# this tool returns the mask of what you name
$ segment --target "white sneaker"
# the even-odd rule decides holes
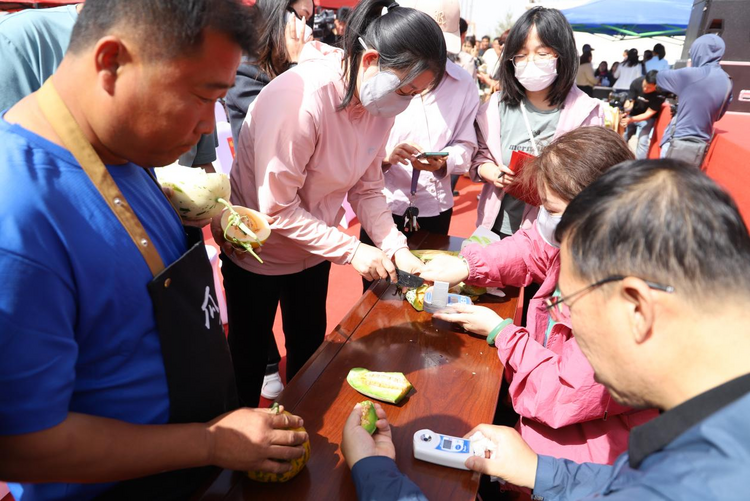
[[[261,397],[271,400],[275,400],[280,394],[284,388],[279,372],[274,373],[266,376],[265,375],[261,391]]]

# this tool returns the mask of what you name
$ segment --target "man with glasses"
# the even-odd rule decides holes
[[[560,297],[547,302],[553,318],[569,315],[577,342],[595,370],[598,381],[605,385],[617,402],[636,407],[658,407],[664,414],[631,432],[628,450],[612,466],[573,462],[535,454],[513,429],[482,424],[476,429],[491,437],[503,453],[495,459],[470,458],[468,468],[532,489],[536,498],[546,499],[743,499],[750,462],[750,335],[750,235],[734,203],[725,192],[701,172],[677,161],[633,161],[615,166],[583,191],[567,208],[555,234],[561,244]]]

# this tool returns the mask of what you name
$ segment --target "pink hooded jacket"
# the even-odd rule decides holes
[[[488,102],[480,107],[476,121],[478,152],[473,158],[469,173],[472,180],[476,182],[484,182],[478,172],[479,167],[485,163],[502,164],[502,146],[500,114],[498,109],[501,93],[494,93]],[[554,139],[567,132],[581,126],[589,126],[604,125],[604,116],[600,101],[592,98],[573,86],[564,101]],[[491,230],[499,213],[504,192],[490,183],[485,183],[478,203],[476,224]],[[536,218],[537,208],[527,205],[523,217],[522,227],[529,228],[531,222]]]
[[[578,462],[611,463],[627,448],[630,429],[658,416],[657,410],[635,410],[617,404],[603,385],[595,382],[593,369],[578,347],[568,322],[553,325],[545,347],[545,335],[550,319],[543,300],[552,295],[556,287],[560,268],[559,249],[547,244],[538,233],[535,220],[529,229],[522,228],[512,236],[485,247],[476,244],[467,246],[462,252],[470,267],[469,284],[474,285],[503,287],[509,285],[518,287],[528,285],[532,282],[541,283],[539,291],[530,302],[526,328],[509,325],[502,330],[495,340],[499,358],[505,367],[505,377],[510,382],[509,393],[514,409],[521,417],[517,429],[535,452]]]
[[[231,174],[232,202],[279,218],[271,226],[272,234],[262,247],[263,265],[252,259],[230,258],[239,266],[258,274],[279,275],[297,273],[327,260],[339,264],[349,264],[360,242],[336,228],[344,213],[342,202],[346,196],[365,229],[375,243],[391,257],[398,249],[407,248],[406,237],[397,230],[383,193],[384,181],[382,166],[386,142],[395,118],[376,117],[367,112],[356,97],[345,110],[338,109],[345,93],[342,64],[343,51],[317,42],[309,42],[303,49],[299,64],[271,81],[261,92],[248,111],[240,132],[236,159]]]

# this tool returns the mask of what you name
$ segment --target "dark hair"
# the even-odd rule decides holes
[[[592,59],[592,54],[590,51],[586,51],[584,52],[583,52],[580,58],[580,64],[582,64],[591,63]]]
[[[472,47],[472,48],[476,46],[477,40],[476,42],[476,37],[473,35],[469,35],[467,36],[466,37],[464,43],[470,43]]]
[[[501,39],[501,37],[496,37],[492,40],[494,42],[498,42],[498,44],[503,45],[504,45],[504,40]]]
[[[653,52],[650,50],[645,50],[643,56],[643,61],[645,62],[651,60],[653,57]]]
[[[503,45],[506,43],[508,36],[510,32],[510,29],[506,29],[498,38],[500,43]]]
[[[485,34],[482,38],[482,40],[484,40],[491,41],[490,36],[486,35]]]
[[[526,168],[521,171],[519,182],[536,187],[540,198],[544,199],[545,187],[569,203],[586,187],[612,166],[634,159],[634,154],[622,137],[613,130],[598,126],[576,128],[560,136],[543,149],[540,155]]]
[[[261,23],[258,33],[258,39],[263,41],[257,56],[254,61],[262,71],[272,79],[289,69],[291,63],[286,46],[286,33],[287,21],[286,16],[295,0],[257,0],[257,5],[260,13]],[[298,20],[298,29],[302,21]]]
[[[645,76],[645,81],[649,84],[656,84],[657,77],[658,71],[656,70],[652,70],[648,72],[647,72]]]
[[[170,59],[189,56],[201,47],[205,30],[209,28],[224,34],[236,42],[246,54],[254,55],[256,40],[255,17],[256,9],[242,4],[241,0],[87,0],[84,8],[79,15],[71,35],[69,51],[76,54],[95,44],[102,37],[112,34],[115,27],[132,34],[152,59]]]
[[[685,299],[699,301],[707,297],[725,298],[729,294],[750,295],[750,234],[734,202],[725,191],[698,169],[680,161],[663,159],[625,162],[609,170],[579,194],[567,208],[556,230],[556,237],[569,249],[574,271],[582,278],[592,282],[613,274],[637,276],[642,279],[674,286],[676,291],[684,293]]]
[[[610,71],[614,72],[616,69],[617,68],[619,67],[620,63],[619,61],[615,61],[610,68]]]
[[[347,23],[351,15],[352,11],[353,10],[349,7],[344,6],[344,7],[339,8],[336,14],[336,19],[340,21],[340,22]]]
[[[408,83],[426,70],[432,71],[435,77],[432,83],[433,88],[438,85],[444,76],[447,59],[447,52],[444,36],[439,26],[429,15],[414,9],[401,7],[391,0],[361,0],[354,9],[344,35],[345,69],[348,73],[346,93],[339,109],[343,109],[350,103],[355,93],[361,56],[365,49],[359,41],[360,37],[369,48],[377,50],[380,56],[380,65],[382,69],[395,69],[408,71],[407,76],[402,80],[402,84]],[[387,14],[381,15],[383,7],[389,8]]]
[[[552,107],[562,104],[573,86],[575,82],[579,64],[578,59],[578,54],[572,29],[566,18],[559,10],[541,7],[536,7],[524,13],[518,20],[511,29],[504,48],[504,53],[510,57],[504,57],[500,66],[500,73],[502,92],[502,100],[510,106],[514,107],[519,105],[526,93],[524,88],[515,77],[515,69],[510,58],[522,50],[532,28],[536,27],[538,36],[542,43],[558,54],[557,69],[558,75],[550,89],[546,100]]]
[[[468,31],[468,24],[466,20],[462,18],[459,18],[459,31],[461,35],[462,35]]]
[[[664,59],[666,55],[665,48],[662,44],[658,43],[653,47],[653,52],[660,60]]]
[[[640,63],[639,62],[638,55],[638,50],[634,48],[633,48],[628,51],[627,58],[623,63],[626,66],[631,67],[635,66]]]

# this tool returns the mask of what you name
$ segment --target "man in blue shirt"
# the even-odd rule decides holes
[[[28,9],[0,18],[0,59],[3,63],[0,67],[0,111],[8,109],[26,96],[38,90],[47,79],[55,72],[67,50],[73,28],[83,5],[82,4],[46,9]],[[199,141],[187,152],[180,156],[178,164],[189,167],[199,167],[214,173],[213,163],[216,159],[217,136],[215,131],[201,136]]]
[[[726,192],[696,168],[671,160],[644,160],[616,165],[583,191],[568,207],[555,233],[561,245],[560,297],[550,305],[551,315],[569,315],[578,344],[594,368],[597,378],[619,403],[636,407],[659,407],[665,413],[631,432],[628,451],[611,466],[575,462],[535,454],[513,428],[481,425],[467,435],[479,431],[497,443],[496,459],[469,458],[468,468],[533,490],[534,499],[557,500],[601,499],[634,500],[668,499],[681,500],[746,499],[750,454],[750,345],[750,236],[736,206]],[[376,446],[345,428],[344,440],[356,438],[342,448],[344,454],[358,459],[352,470],[361,500],[390,499],[420,499],[419,490],[399,474],[382,443]]]
[[[214,102],[232,86],[242,51],[253,50],[250,10],[231,0],[166,1],[88,0],[75,26],[68,51],[48,87],[21,100],[0,117],[0,343],[0,479],[8,481],[16,501],[55,500],[86,500],[107,492],[117,481],[173,470],[211,465],[243,470],[287,471],[291,465],[270,460],[300,457],[306,434],[284,430],[302,425],[300,418],[241,408],[206,423],[185,421],[171,425],[175,401],[164,351],[163,323],[149,288],[155,282],[152,269],[105,199],[97,181],[81,164],[63,130],[54,127],[49,106],[43,105],[46,89],[54,88],[75,127],[101,162],[90,162],[110,175],[122,196],[110,200],[114,206],[128,206],[148,236],[138,242],[142,248],[153,244],[164,265],[173,268],[187,251],[187,240],[179,218],[145,168],[170,163],[214,127]],[[185,337],[184,344],[195,344],[196,339]]]

